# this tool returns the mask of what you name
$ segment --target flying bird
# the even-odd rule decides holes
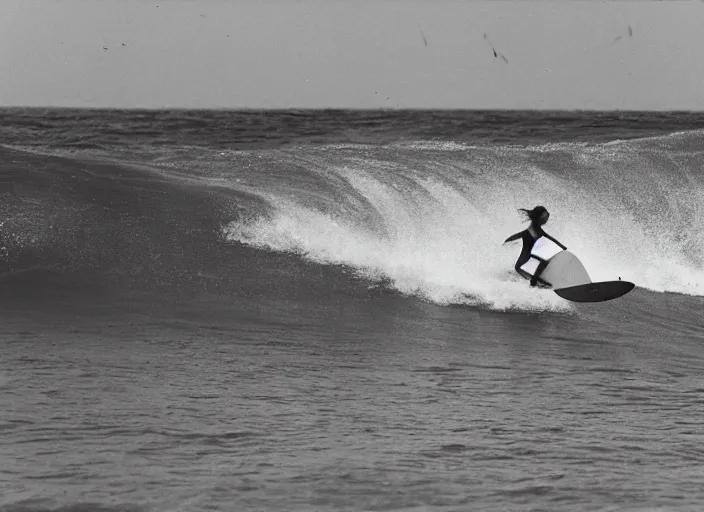
[[[484,33],[484,40],[486,40],[490,47],[492,51],[495,58],[500,58],[507,64],[508,64],[508,60],[505,55],[497,51],[494,46],[490,41],[486,33]]]
[[[618,36],[612,40],[611,44],[613,44],[622,39],[623,39],[624,36],[622,35],[619,36]],[[631,37],[633,36],[633,31],[631,26],[629,24],[628,29],[628,36]]]
[[[424,43],[425,47],[428,47],[428,43],[426,37],[425,37],[423,32],[419,24],[418,28]]]

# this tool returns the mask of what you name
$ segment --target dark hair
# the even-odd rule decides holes
[[[530,220],[532,222],[539,222],[540,217],[545,213],[549,213],[547,209],[543,206],[538,205],[531,210],[520,208],[519,211],[524,213],[526,220]]]

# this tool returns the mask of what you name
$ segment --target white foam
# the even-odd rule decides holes
[[[516,251],[500,247],[503,234],[494,230],[494,220],[485,215],[457,191],[434,180],[417,181],[412,189],[405,190],[358,173],[347,176],[348,180],[375,208],[386,236],[378,235],[379,227],[359,225],[303,206],[288,199],[268,197],[275,210],[272,216],[248,222],[232,222],[226,229],[228,238],[254,246],[273,250],[295,252],[317,262],[349,265],[368,278],[387,278],[397,290],[441,304],[454,303],[479,304],[497,309],[546,310],[567,310],[569,306],[550,291],[529,289],[525,281],[513,278],[511,274]]]
[[[566,245],[582,261],[593,281],[623,279],[652,290],[704,295],[704,228],[702,212],[704,193],[696,183],[687,184],[687,172],[657,180],[649,173],[638,174],[641,163],[628,147],[601,149],[572,145],[569,149],[574,167],[562,173],[539,168],[529,151],[507,153],[500,149],[468,149],[468,154],[434,154],[434,161],[421,160],[416,169],[367,157],[351,156],[345,165],[326,165],[318,161],[321,177],[333,184],[343,181],[348,187],[324,210],[291,193],[260,193],[273,208],[271,215],[247,221],[234,221],[225,229],[229,239],[271,250],[295,252],[313,261],[348,265],[369,278],[384,278],[399,290],[437,303],[464,302],[499,309],[566,311],[573,307],[550,291],[532,289],[512,271],[521,248],[519,243],[501,245],[505,237],[526,228],[516,208],[543,204],[552,212],[546,231]],[[360,196],[374,215],[349,216],[350,205],[358,205]]]

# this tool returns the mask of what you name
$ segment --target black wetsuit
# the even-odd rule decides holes
[[[522,250],[516,262],[514,267],[517,273],[523,277],[531,280],[531,285],[535,285],[540,275],[547,265],[547,262],[540,262],[533,277],[520,268],[524,264],[530,259],[532,249],[537,239],[544,236],[552,241],[564,249],[567,249],[564,245],[543,231],[542,226],[532,225],[533,229],[537,236],[534,238],[529,229],[523,231],[515,234],[506,239],[505,243],[516,240],[522,239],[523,245]]]

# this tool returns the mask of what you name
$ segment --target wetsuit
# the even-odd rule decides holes
[[[542,226],[533,225],[532,228],[536,234],[535,238],[531,233],[530,228],[515,234],[506,239],[504,243],[520,239],[522,239],[523,245],[522,250],[516,262],[514,267],[517,273],[523,277],[530,280],[531,287],[535,285],[540,275],[547,265],[547,262],[541,261],[532,277],[526,272],[520,268],[524,264],[530,259],[532,249],[537,239],[544,236],[554,242],[564,250],[567,248],[558,241],[543,231]]]

